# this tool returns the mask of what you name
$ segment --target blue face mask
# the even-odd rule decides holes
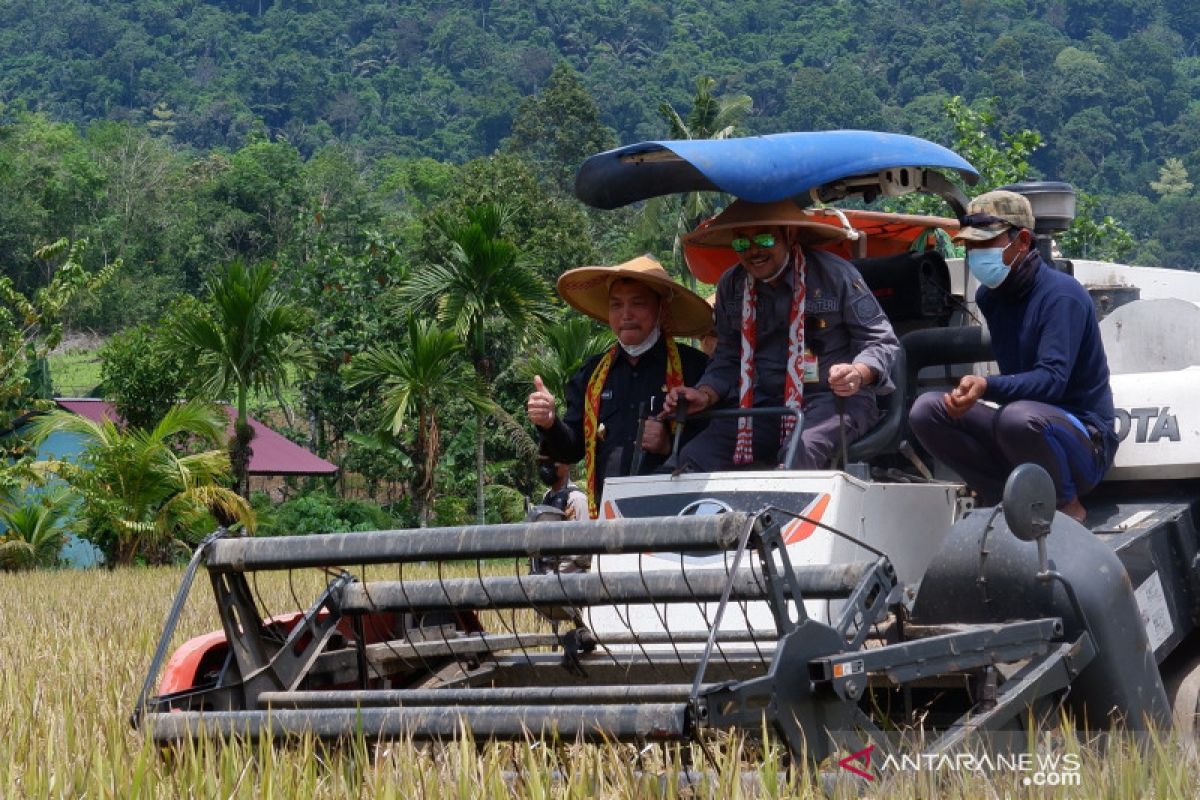
[[[967,265],[970,271],[980,283],[989,288],[994,289],[1001,285],[1009,273],[1009,267],[1004,263],[1003,254],[1006,248],[997,247],[976,249],[968,251],[966,255]]]

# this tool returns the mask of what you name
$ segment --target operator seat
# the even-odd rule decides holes
[[[902,342],[889,375],[896,389],[889,394],[877,397],[877,402],[883,413],[881,419],[864,435],[847,446],[846,454],[848,463],[866,462],[880,455],[896,451],[907,430],[907,413],[910,402],[907,377],[907,356]]]
[[[879,422],[863,436],[846,447],[847,463],[863,463],[882,455],[897,452],[907,433],[907,413],[915,397],[918,371],[928,364],[924,349],[914,363],[908,344],[913,333],[943,328],[949,320],[952,300],[948,264],[938,251],[927,250],[916,252],[909,251],[881,257],[853,259],[853,263],[880,304],[900,339],[900,350],[889,374],[896,389],[890,394],[877,397],[877,403],[884,414]]]

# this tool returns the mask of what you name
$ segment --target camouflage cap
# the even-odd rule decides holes
[[[1036,226],[1031,205],[1027,198],[1020,194],[1004,190],[995,190],[976,197],[968,204],[966,216],[962,220],[963,226],[953,238],[955,242],[974,241],[987,241],[1013,227],[1032,229]]]

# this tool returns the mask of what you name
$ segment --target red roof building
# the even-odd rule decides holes
[[[331,476],[338,472],[337,466],[321,458],[251,417],[248,422],[255,432],[255,436],[251,443],[252,451],[248,473],[252,476]],[[59,407],[95,422],[106,419],[119,422],[120,418],[111,404],[100,399],[82,398],[56,398],[55,402]],[[226,432],[232,436],[236,411],[231,405],[223,404],[231,422]]]

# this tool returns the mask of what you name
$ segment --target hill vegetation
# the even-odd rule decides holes
[[[547,287],[566,268],[655,252],[679,271],[671,249],[678,226],[696,212],[670,203],[609,213],[587,210],[569,194],[575,169],[590,152],[689,129],[697,136],[859,127],[916,134],[958,148],[971,158],[1008,149],[1028,176],[1070,181],[1082,192],[1083,228],[1061,242],[1070,256],[1120,256],[1140,264],[1200,269],[1200,202],[1192,184],[1200,165],[1200,7],[1190,0],[834,0],[817,4],[682,0],[501,0],[487,1],[66,0],[51,4],[14,0],[0,7],[0,275],[26,298],[49,284],[55,263],[35,255],[50,243],[88,241],[78,254],[86,271],[108,277],[63,311],[68,327],[113,334],[105,383],[148,408],[176,398],[191,367],[170,349],[188,297],[202,298],[211,277],[231,263],[274,262],[278,290],[306,313],[300,338],[312,347],[315,367],[282,393],[297,400],[290,433],[365,478],[368,491],[405,479],[430,455],[410,424],[379,433],[382,385],[351,390],[343,373],[368,348],[412,339],[409,313],[464,334],[471,373],[499,409],[487,422],[461,392],[434,404],[442,416],[433,518],[446,522],[464,514],[482,439],[488,455],[486,482],[533,491],[529,432],[499,410],[521,408],[532,363],[576,364],[580,353],[556,354],[540,326],[516,326],[501,313],[466,322],[447,311],[435,294],[413,303],[414,279],[451,261],[451,238],[480,204],[497,204],[498,242]],[[139,352],[145,381],[132,386]],[[569,324],[560,304],[552,317]]]

